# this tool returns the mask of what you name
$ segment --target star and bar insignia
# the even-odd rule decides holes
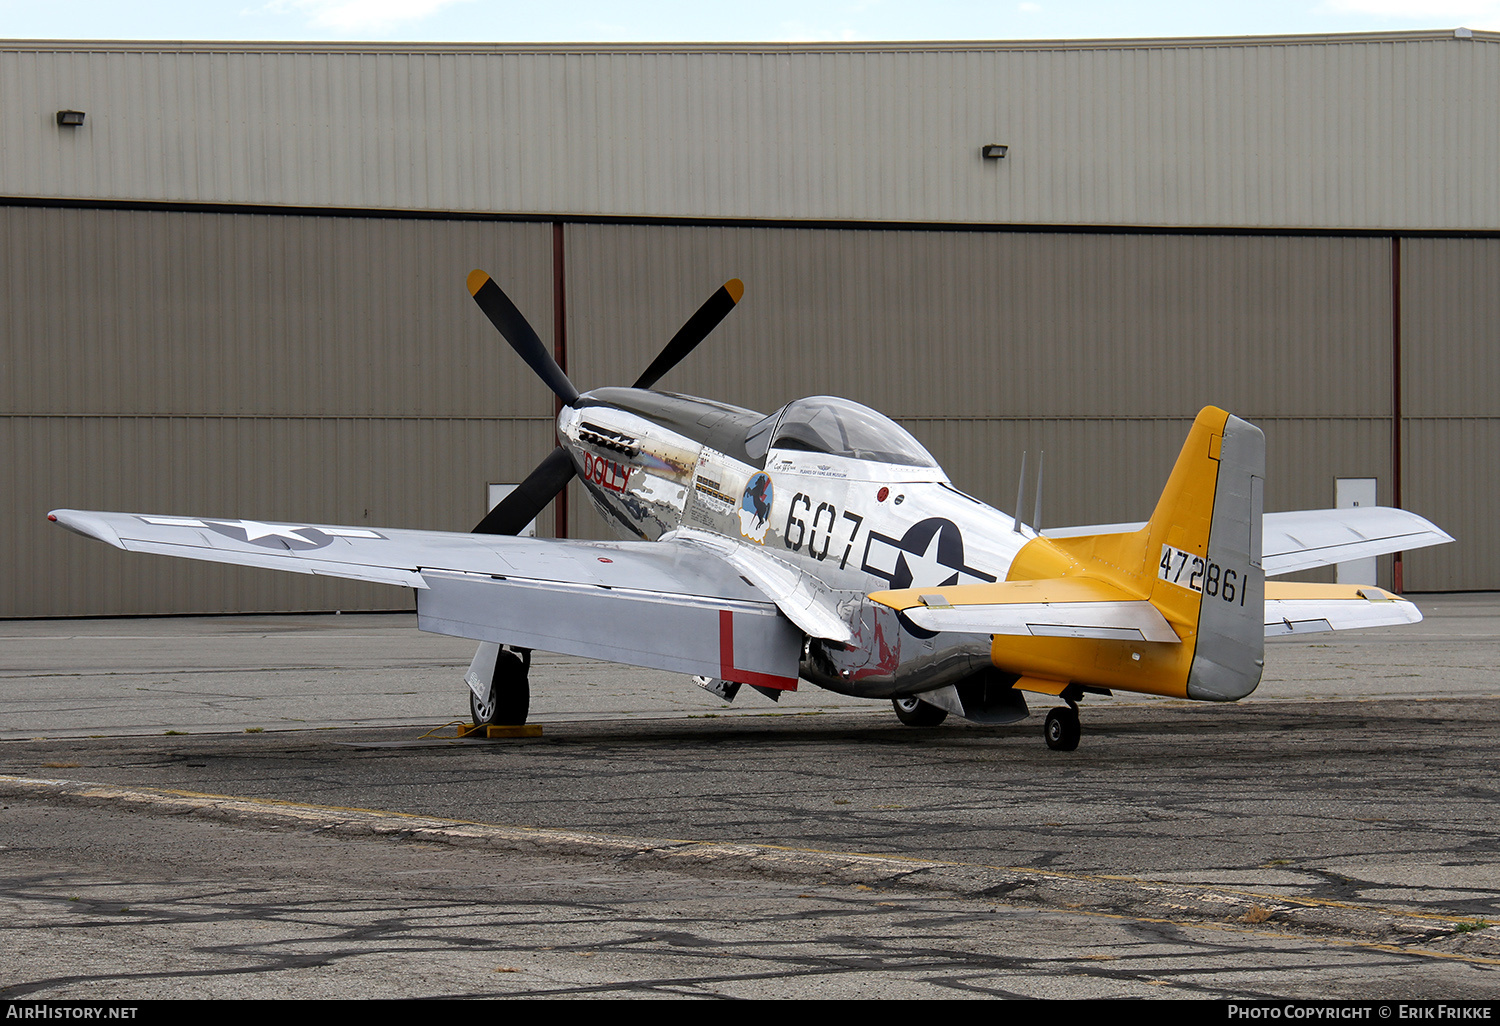
[[[304,526],[237,519],[221,519],[151,516],[141,516],[140,521],[157,526],[207,529],[234,540],[268,548],[299,550],[323,548],[337,538],[384,539],[383,535],[371,530],[350,528]]]

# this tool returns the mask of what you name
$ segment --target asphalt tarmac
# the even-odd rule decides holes
[[[1250,700],[1230,707],[1123,697],[1085,702],[1080,750],[1051,753],[1040,740],[1041,703],[1027,722],[1008,727],[901,728],[886,704],[858,702],[808,688],[774,705],[748,692],[728,707],[679,676],[539,655],[532,670],[535,739],[457,741],[434,735],[464,714],[469,643],[418,634],[409,615],[0,622],[0,936],[0,996],[7,998],[629,996],[794,997],[1494,998],[1499,994],[1500,856],[1494,753],[1500,750],[1500,596],[1419,596],[1428,621],[1408,628],[1271,642],[1265,682]]]

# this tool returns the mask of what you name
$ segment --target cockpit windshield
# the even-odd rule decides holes
[[[820,453],[861,460],[924,468],[937,468],[936,461],[911,434],[884,415],[857,403],[837,397],[816,396],[793,401],[750,428],[745,445],[750,455],[757,460],[772,448]]]

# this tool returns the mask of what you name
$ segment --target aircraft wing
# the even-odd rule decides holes
[[[786,689],[795,688],[803,636],[771,599],[709,550],[670,542],[602,542],[534,539],[496,535],[262,522],[249,520],[58,510],[48,517],[72,530],[122,549],[398,585],[415,589],[420,628],[437,633]]]
[[[756,546],[741,545],[721,535],[689,528],[679,528],[667,536],[670,541],[704,549],[726,562],[774,600],[783,613],[808,635],[844,644],[852,641],[854,636],[850,626],[839,614],[836,597],[820,580]]]
[[[1359,507],[1351,508],[1268,513],[1263,515],[1262,566],[1268,578],[1337,563],[1451,542],[1453,538],[1422,517],[1408,511],[1384,507]],[[1146,523],[1124,523],[1048,530],[1044,535],[1057,538],[1090,535],[1129,533],[1143,529]]]

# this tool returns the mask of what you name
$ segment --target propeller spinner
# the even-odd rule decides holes
[[[517,307],[485,271],[475,269],[468,277],[468,287],[475,301],[505,339],[565,405],[572,405],[580,394]],[[476,533],[516,535],[575,477],[576,469],[567,450],[560,446],[548,456],[472,530]],[[727,281],[689,318],[635,382],[633,388],[649,388],[696,348],[737,304],[743,294],[743,283],[737,278]]]

